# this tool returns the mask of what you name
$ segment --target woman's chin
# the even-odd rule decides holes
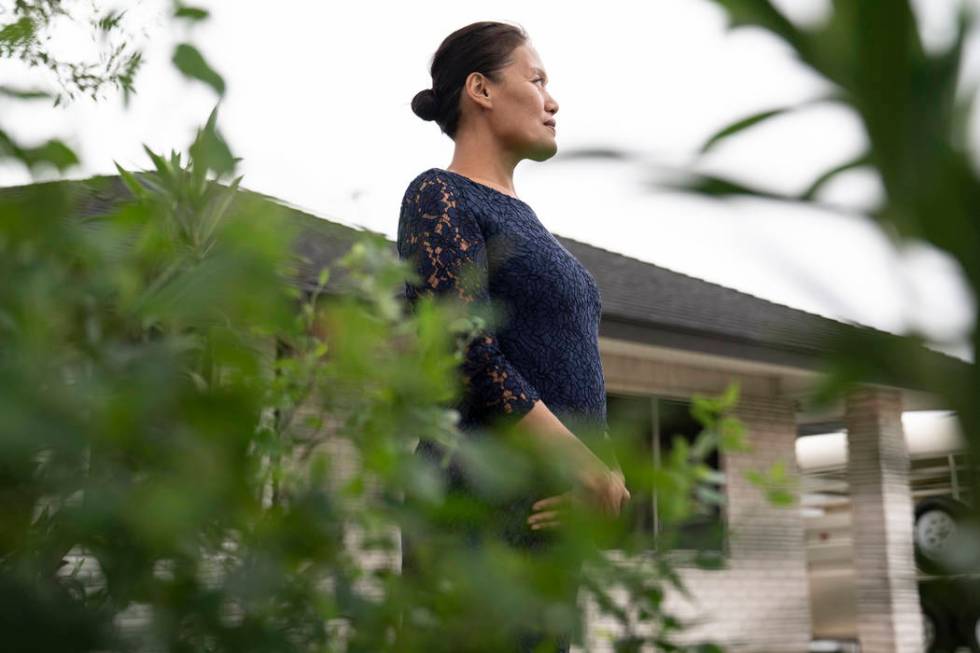
[[[544,161],[556,155],[558,149],[556,139],[552,139],[548,141],[539,143],[528,156],[527,158],[536,161]]]

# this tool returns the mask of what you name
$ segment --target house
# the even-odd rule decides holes
[[[812,383],[821,376],[829,339],[839,333],[867,328],[835,321],[561,236],[555,237],[589,269],[599,284],[603,304],[600,343],[610,407],[627,405],[648,415],[655,452],[660,430],[683,428],[683,404],[693,393],[718,394],[736,379],[742,391],[735,415],[747,426],[752,452],[727,455],[717,462],[727,474],[726,539],[721,545],[722,569],[710,570],[682,566],[681,573],[696,600],[669,597],[680,615],[702,621],[689,635],[722,643],[732,650],[779,653],[806,652],[811,644],[811,624],[803,522],[799,511],[770,505],[742,473],[782,461],[793,470],[796,438],[802,433],[846,428],[850,454],[847,464],[854,514],[853,538],[858,585],[857,624],[863,652],[919,651],[923,635],[915,580],[912,537],[912,508],[908,480],[909,459],[902,434],[902,411],[948,408],[922,388],[889,386],[867,381],[830,409],[818,414],[807,408]],[[342,255],[359,234],[355,229],[289,209],[305,230],[297,249],[313,263],[302,272],[306,283],[314,284],[317,270]],[[79,183],[80,211],[87,216],[106,212],[129,193],[116,177],[106,187],[88,196]],[[602,632],[613,624],[598,617],[594,605],[584,604],[589,618],[590,651],[612,651]],[[953,370],[966,365],[960,360],[926,349],[921,354]],[[327,292],[339,292],[338,279],[331,279]],[[643,527],[656,529],[655,518]]]

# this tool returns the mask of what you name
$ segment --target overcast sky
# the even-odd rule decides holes
[[[408,182],[425,168],[448,166],[454,144],[433,123],[421,121],[409,109],[413,94],[431,84],[427,66],[444,36],[476,20],[507,20],[524,25],[550,76],[549,89],[558,102],[558,156],[546,162],[523,161],[515,170],[515,187],[549,231],[806,311],[895,332],[919,327],[951,354],[972,356],[964,341],[975,311],[958,269],[950,259],[927,247],[913,245],[899,251],[856,211],[832,213],[779,204],[744,201],[720,203],[649,189],[650,171],[635,164],[562,160],[562,152],[581,147],[623,147],[646,162],[678,166],[694,162],[691,154],[713,131],[751,112],[817,97],[826,90],[819,78],[795,61],[782,43],[757,30],[726,31],[723,13],[704,0],[682,0],[534,3],[499,0],[493,4],[457,1],[332,3],[290,0],[268,3],[229,0],[197,3],[212,10],[211,21],[188,32],[165,21],[166,0],[96,4],[128,8],[129,25],[146,44],[146,63],[137,81],[138,93],[127,110],[113,93],[98,103],[82,98],[67,107],[0,107],[3,126],[28,140],[63,136],[79,151],[84,165],[68,173],[73,178],[115,173],[113,161],[133,170],[150,166],[141,144],[157,150],[184,149],[218,98],[206,86],[180,78],[169,62],[174,43],[189,37],[226,80],[227,88],[218,123],[242,164],[243,186],[282,199],[316,215],[395,236],[400,202]],[[866,139],[855,117],[837,107],[815,107],[775,120],[723,145],[701,162],[702,168],[778,191],[801,191],[819,173],[859,152]],[[876,179],[854,172],[832,184],[822,199],[858,208],[873,202],[879,190]],[[941,47],[951,35],[951,0],[916,2],[928,46]],[[777,1],[798,22],[819,20],[826,7],[822,0]],[[68,57],[92,48],[84,31],[67,27],[56,43]],[[32,178],[21,169],[0,167],[0,185],[27,183]],[[980,38],[968,50],[968,71],[980,72]],[[0,67],[4,79],[23,79],[23,72],[10,63]]]

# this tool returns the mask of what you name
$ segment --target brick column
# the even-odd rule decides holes
[[[796,423],[794,401],[784,397],[763,397],[742,395],[733,414],[745,425],[750,451],[724,455],[723,466],[726,479],[728,547],[724,568],[717,570],[703,570],[681,564],[677,570],[691,594],[691,599],[677,592],[668,592],[666,608],[682,619],[700,622],[683,634],[684,643],[715,641],[732,653],[806,653],[811,639],[811,625],[803,526],[799,505],[777,506],[768,501],[764,492],[746,479],[747,471],[764,471],[775,462],[783,463],[790,479],[797,477],[795,455]]]
[[[920,653],[923,647],[923,631],[915,573],[913,541],[913,511],[909,482],[909,459],[901,420],[902,406],[899,389],[862,386],[847,394],[845,416],[848,434],[848,476],[852,505],[852,525],[855,561],[858,634],[862,653]]]

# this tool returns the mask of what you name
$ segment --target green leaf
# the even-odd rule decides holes
[[[716,0],[717,4],[721,5],[728,11],[729,25],[731,29],[744,26],[754,26],[763,28],[780,37],[798,51],[808,51],[808,33],[798,28],[788,19],[768,0]]]
[[[109,32],[118,27],[122,19],[126,12],[124,11],[119,12],[112,10],[96,22],[96,26],[100,31]]]
[[[767,492],[767,498],[773,505],[781,507],[793,505],[796,501],[796,498],[794,494],[781,488],[775,488],[777,489],[772,489]]]
[[[223,137],[217,129],[216,124],[218,106],[214,107],[206,123],[198,132],[194,142],[189,149],[190,154],[195,170],[203,171],[212,170],[220,175],[233,172],[238,160],[233,156],[229,147]]]
[[[152,151],[149,147],[144,144],[144,151],[147,153],[155,167],[158,175],[165,181],[172,181],[172,176],[170,172],[170,168],[166,160],[161,156]]]
[[[739,120],[727,126],[716,132],[699,148],[699,152],[703,154],[707,152],[719,142],[730,136],[734,135],[762,122],[772,117],[786,113],[797,107],[783,107],[760,112]]]
[[[225,85],[223,78],[209,66],[199,51],[193,45],[182,43],[176,47],[172,60],[175,65],[185,76],[202,81],[210,86],[220,95],[224,95]]]
[[[732,381],[725,389],[720,397],[720,408],[722,411],[729,410],[735,406],[738,400],[740,392],[740,385],[738,381]]]
[[[148,194],[146,190],[133,174],[123,168],[115,160],[113,162],[123,181],[134,196],[140,199],[144,199]]]
[[[717,411],[714,400],[699,393],[694,393],[691,398],[690,413],[704,428],[711,428],[715,425]]]
[[[871,165],[871,160],[870,153],[866,152],[859,156],[834,167],[820,175],[798,198],[803,201],[813,201],[818,191],[835,176],[846,171],[861,167]]]
[[[0,86],[0,95],[23,100],[42,99],[49,99],[53,97],[51,93],[43,90],[33,89],[20,89],[5,84]]]
[[[716,485],[724,485],[726,477],[724,472],[718,471],[706,466],[698,468],[697,473],[699,480]]]
[[[773,463],[769,470],[768,475],[771,481],[777,483],[781,483],[787,481],[786,466],[784,461],[780,460]]]
[[[696,438],[691,451],[692,459],[698,461],[703,460],[713,452],[717,448],[718,440],[717,434],[713,430],[707,429],[701,431]]]
[[[716,551],[704,550],[696,550],[692,561],[697,568],[705,570],[717,570],[724,569],[726,565],[726,557],[721,553]],[[705,648],[705,645],[701,645],[696,649],[697,653],[712,651],[713,652],[724,653],[723,649],[713,648]]]
[[[720,448],[723,452],[732,453],[749,451],[750,449],[745,439],[745,426],[741,421],[734,417],[726,416],[719,420],[717,427],[720,434]]]
[[[199,21],[207,19],[210,15],[208,11],[204,9],[196,7],[181,5],[176,10],[173,17],[187,19],[193,21]]]
[[[68,168],[79,163],[77,156],[71,148],[58,139],[53,139],[38,147],[25,149],[21,151],[22,159],[29,167],[34,168],[42,164],[48,164],[54,166],[60,173]]]
[[[693,174],[688,180],[677,182],[665,182],[661,184],[667,189],[704,195],[716,198],[739,196],[744,196],[788,202],[795,202],[797,198],[748,186],[739,182],[711,175]]]
[[[0,42],[10,47],[28,43],[35,37],[37,29],[35,22],[29,16],[23,16],[15,22],[4,26],[0,30]]]
[[[724,649],[717,645],[712,643],[704,643],[706,644],[701,644],[695,649],[697,653],[724,653]]]

